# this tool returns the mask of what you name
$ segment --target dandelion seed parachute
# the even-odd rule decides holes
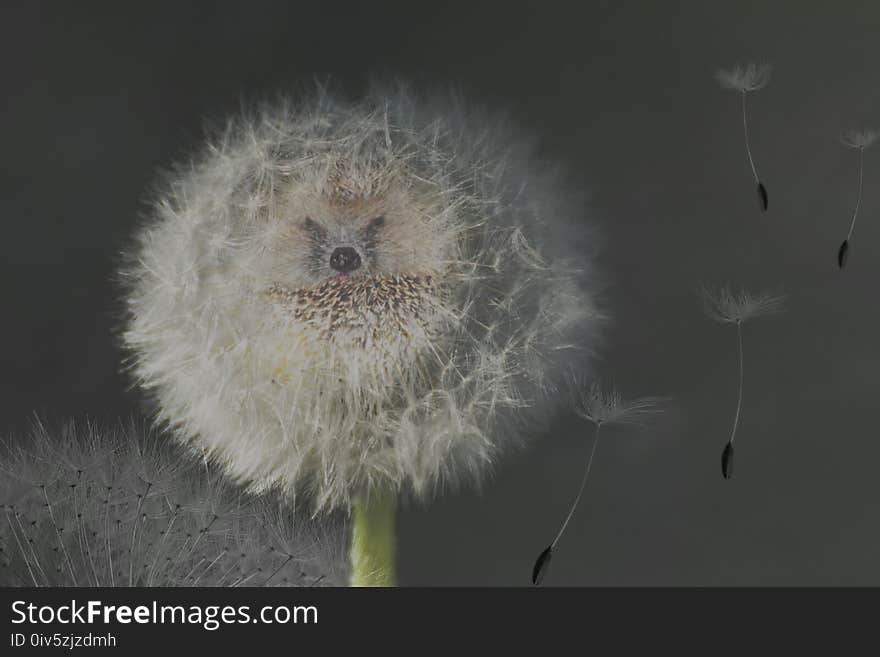
[[[716,79],[722,88],[739,92],[742,100],[742,117],[744,137],[749,163],[755,181],[759,205],[762,211],[767,211],[769,204],[769,196],[765,185],[760,179],[751,150],[747,114],[747,94],[762,89],[769,83],[771,71],[770,65],[760,65],[753,62],[745,66],[738,65],[731,69],[727,70],[720,69],[716,71]]]
[[[532,147],[503,122],[448,97],[427,99],[397,87],[376,88],[355,102],[321,89],[296,101],[281,101],[231,121],[193,162],[170,175],[126,267],[129,317],[124,335],[135,377],[158,400],[158,415],[185,445],[220,464],[231,477],[255,491],[277,489],[290,496],[303,492],[315,511],[352,507],[353,501],[374,491],[409,491],[422,500],[440,487],[480,481],[506,446],[523,435],[523,422],[546,409],[564,363],[587,361],[602,314],[596,309],[593,245],[578,194],[535,158]]]
[[[861,204],[863,185],[864,159],[864,151],[875,142],[880,134],[873,130],[854,131],[842,135],[841,142],[846,146],[859,151],[859,178],[857,198],[846,239],[840,245],[837,256],[839,268],[844,269],[848,260],[850,244]]]
[[[58,431],[48,431],[40,424],[28,441],[17,438],[0,446],[0,586],[312,586],[343,585],[347,576],[344,523],[336,517],[319,522],[290,512],[276,499],[250,497],[224,484],[217,474],[186,457],[179,448],[132,424],[111,429],[65,427]]]
[[[593,423],[595,427],[592,444],[578,491],[560,528],[551,544],[542,551],[536,560],[532,572],[532,584],[539,585],[546,576],[555,549],[565,532],[578,506],[590,475],[600,436],[600,431],[603,425],[620,425],[643,426],[660,411],[661,397],[644,397],[632,400],[624,400],[618,391],[611,389],[604,389],[597,383],[588,385],[582,377],[576,376],[569,379],[570,390],[572,394],[576,413],[581,417]]]
[[[755,295],[742,289],[737,295],[728,287],[722,287],[715,291],[703,286],[701,293],[704,309],[709,318],[720,323],[735,325],[737,330],[738,362],[738,390],[737,403],[730,437],[723,450],[721,460],[723,479],[730,479],[733,473],[734,451],[733,443],[736,437],[741,415],[744,387],[744,373],[743,324],[750,319],[778,314],[784,311],[784,296],[767,292]]]

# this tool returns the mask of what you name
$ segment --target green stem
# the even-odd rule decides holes
[[[386,491],[372,491],[369,496],[356,498],[353,509],[351,548],[351,587],[390,587],[395,586],[395,553],[396,549],[395,530],[396,501],[394,493]]]

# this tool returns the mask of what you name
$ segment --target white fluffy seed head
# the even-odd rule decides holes
[[[129,319],[124,335],[138,382],[157,396],[159,415],[186,444],[222,464],[231,476],[253,488],[307,493],[316,509],[347,507],[353,496],[379,486],[426,496],[438,486],[479,479],[522,426],[523,412],[543,408],[565,364],[586,361],[601,317],[595,306],[592,242],[580,198],[534,158],[532,148],[495,118],[465,107],[454,98],[424,100],[400,88],[376,89],[354,103],[320,89],[298,101],[278,102],[231,122],[190,166],[180,168],[160,191],[127,270]]]

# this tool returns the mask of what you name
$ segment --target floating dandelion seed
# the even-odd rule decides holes
[[[138,382],[157,396],[159,416],[183,443],[219,463],[228,474],[254,491],[273,489],[309,502],[315,512],[334,509],[353,512],[353,582],[393,584],[394,499],[402,491],[424,499],[439,488],[480,479],[519,431],[524,414],[541,409],[571,359],[586,361],[600,317],[591,290],[592,247],[583,234],[583,208],[561,181],[535,159],[533,148],[502,123],[453,101],[424,101],[401,89],[374,90],[359,102],[343,101],[322,89],[299,102],[283,102],[232,122],[191,167],[182,167],[159,197],[127,270],[129,321],[124,335]]]
[[[591,470],[599,440],[600,430],[603,425],[626,425],[640,427],[645,426],[660,410],[660,405],[663,399],[658,397],[645,397],[626,401],[615,389],[604,389],[598,384],[587,385],[582,379],[571,379],[571,387],[576,414],[594,424],[593,440],[579,489],[559,530],[551,544],[543,550],[535,562],[532,573],[532,582],[536,585],[540,584],[546,575],[555,549],[575,512],[583,493]]]
[[[293,513],[272,496],[257,498],[241,494],[154,434],[131,426],[108,430],[67,428],[51,433],[39,425],[30,440],[0,445],[0,586],[338,586],[346,583],[345,534],[343,523],[330,517],[321,523]]]
[[[723,287],[714,291],[704,286],[700,291],[706,313],[713,320],[722,323],[735,324],[737,329],[739,373],[738,398],[731,436],[722,453],[722,473],[725,479],[731,478],[733,472],[734,452],[734,441],[739,423],[743,397],[744,357],[743,353],[742,324],[750,319],[777,314],[784,311],[784,296],[766,292],[755,295],[743,290],[736,294],[731,291],[729,287]]]
[[[846,238],[841,244],[838,251],[838,263],[840,270],[845,267],[848,257],[850,241],[852,237],[862,198],[864,159],[864,150],[872,145],[878,139],[878,133],[873,130],[863,130],[861,131],[851,131],[841,136],[841,142],[846,146],[859,151],[859,180],[857,198],[848,233]]]
[[[769,83],[771,71],[771,66],[753,63],[750,63],[744,67],[738,65],[729,70],[725,70],[719,69],[716,73],[716,79],[723,88],[743,92],[750,92],[759,90],[763,88]]]
[[[751,150],[748,127],[747,110],[747,94],[762,89],[769,83],[771,71],[770,65],[750,63],[743,67],[738,65],[731,70],[716,70],[716,79],[723,88],[740,92],[742,100],[742,112],[745,143],[750,166],[757,186],[757,192],[761,209],[767,211],[769,199],[765,185],[760,180]]]
[[[873,144],[878,139],[878,133],[873,130],[872,129],[857,131],[850,131],[844,134],[841,138],[841,142],[848,147],[859,150],[863,150]]]

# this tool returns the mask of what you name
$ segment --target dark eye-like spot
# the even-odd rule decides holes
[[[304,232],[307,236],[307,246],[309,253],[309,267],[313,273],[317,274],[321,272],[325,265],[325,254],[328,241],[327,231],[320,225],[309,217],[306,217],[301,224]]]
[[[306,217],[303,222],[303,228],[309,233],[311,237],[317,241],[322,241],[326,239],[326,230],[316,222],[309,217]]]
[[[385,217],[381,215],[374,218],[368,222],[362,233],[365,247],[368,249],[374,248],[378,240],[378,235],[385,222]]]

